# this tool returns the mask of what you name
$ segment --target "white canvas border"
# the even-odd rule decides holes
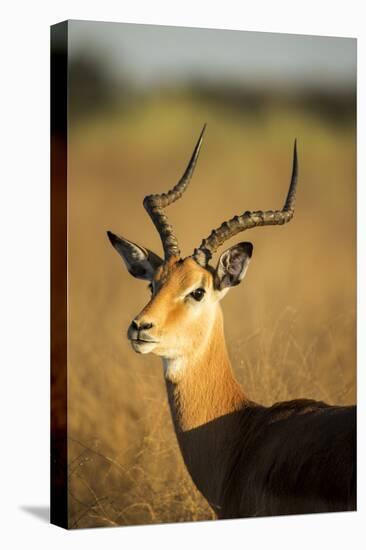
[[[286,1],[246,3],[227,0],[223,3],[187,0],[183,3],[141,0],[118,2],[89,0],[85,2],[74,0],[48,4],[37,1],[7,4],[2,20],[1,117],[1,276],[1,353],[2,395],[0,400],[2,413],[1,492],[1,540],[6,540],[5,548],[16,548],[31,544],[41,548],[98,548],[102,547],[183,548],[187,546],[220,548],[230,546],[283,548],[360,548],[364,537],[365,509],[365,440],[364,433],[366,379],[362,366],[365,362],[365,339],[362,334],[365,323],[365,294],[362,283],[365,278],[365,227],[361,214],[365,206],[365,162],[362,156],[365,146],[365,40],[361,2],[350,0],[346,3],[324,0],[301,2]],[[358,122],[358,280],[359,284],[358,299],[359,344],[358,357],[359,449],[359,509],[357,513],[257,519],[194,524],[89,530],[67,533],[24,511],[25,506],[46,506],[49,498],[49,222],[49,25],[68,18],[295,33],[358,37]]]

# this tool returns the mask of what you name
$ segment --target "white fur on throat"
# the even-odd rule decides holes
[[[163,358],[163,364],[164,374],[165,378],[172,382],[176,382],[179,377],[183,372],[186,365],[186,361],[181,357],[176,358]]]

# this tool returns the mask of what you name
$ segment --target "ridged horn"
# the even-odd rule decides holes
[[[206,267],[212,256],[223,243],[238,233],[258,226],[273,225],[282,225],[290,221],[294,214],[296,190],[298,177],[298,168],[297,145],[296,138],[294,143],[292,173],[291,180],[286,200],[282,210],[268,211],[247,211],[242,214],[222,223],[220,227],[213,230],[209,236],[203,240],[199,248],[194,250],[193,257],[200,266]]]
[[[171,190],[166,193],[149,195],[144,198],[143,205],[151,218],[160,236],[165,254],[165,260],[173,256],[180,256],[180,252],[177,239],[165,213],[163,209],[173,203],[181,197],[187,188],[193,174],[199,154],[206,125],[205,123],[201,132],[189,162],[183,175],[177,184]]]

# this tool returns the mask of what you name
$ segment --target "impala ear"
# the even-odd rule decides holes
[[[221,290],[238,285],[244,277],[252,255],[253,247],[252,243],[248,242],[242,242],[228,249],[220,256],[214,277],[215,287],[217,290]]]
[[[137,278],[151,281],[156,269],[164,262],[161,258],[149,250],[142,247],[124,238],[118,236],[109,231],[107,231],[108,238],[112,245],[123,259],[130,274]]]

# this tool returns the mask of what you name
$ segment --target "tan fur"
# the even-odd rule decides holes
[[[166,378],[172,383],[169,387],[173,418],[181,431],[189,430],[242,407],[245,400],[243,392],[234,377],[226,347],[224,335],[222,311],[219,303],[220,295],[214,288],[212,274],[199,266],[190,258],[183,260],[172,258],[156,271],[153,282],[154,294],[151,300],[138,316],[136,320],[155,324],[151,332],[159,343],[152,351],[166,359]],[[199,287],[204,287],[206,292],[203,303],[195,303],[186,293]]]
[[[171,380],[172,384],[168,384],[168,391],[171,395],[170,400],[173,404],[173,413],[176,423],[180,430],[185,431],[197,427],[236,410],[240,409],[245,401],[245,396],[239,384],[235,379],[227,352],[224,337],[221,307],[217,305],[216,319],[204,350],[196,358],[195,349],[190,349],[191,353],[187,353],[186,365],[181,376],[176,379]]]

